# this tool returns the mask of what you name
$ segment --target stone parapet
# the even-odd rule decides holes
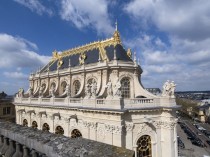
[[[97,157],[102,156],[106,157],[110,156],[125,157],[134,157],[134,151],[129,150],[122,148],[106,144],[90,140],[82,138],[70,138],[60,135],[50,133],[27,127],[25,127],[12,123],[0,121],[0,128],[1,142],[3,141],[0,146],[0,155],[9,154],[13,154],[17,157],[17,154],[24,154],[28,150],[32,157],[32,154],[39,154],[39,156],[60,157],[65,157],[69,156],[74,157]],[[12,147],[14,146],[14,142],[16,142],[16,148]],[[21,144],[22,149],[19,148]],[[4,144],[8,146],[6,148]],[[13,146],[9,146],[11,143]],[[8,138],[9,140],[11,142],[8,142]],[[3,149],[3,154],[2,152]]]
[[[170,98],[166,97],[161,97],[159,98],[143,98],[125,99],[121,98],[109,99],[93,99],[73,98],[15,98],[14,100],[14,104],[17,105],[28,105],[43,106],[70,107],[88,108],[103,109],[119,109],[117,110],[126,109],[132,109],[137,108],[141,109],[147,108],[168,107],[175,107],[176,105],[175,99]]]

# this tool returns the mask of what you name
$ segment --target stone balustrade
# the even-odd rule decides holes
[[[130,109],[139,108],[137,109],[164,107],[171,107],[176,106],[175,99],[169,98],[157,98],[153,99],[143,98],[125,99],[121,98],[113,99],[98,99],[68,98],[57,98],[51,97],[53,98],[15,98],[14,101],[15,104],[20,104],[18,103],[30,105],[35,105],[40,106],[38,105],[55,106],[74,107],[90,108],[103,109]]]
[[[0,121],[0,156],[5,157],[69,157],[67,156],[76,157],[97,157],[101,156],[106,157],[110,156],[123,157],[134,157],[134,151],[129,150],[122,148],[106,144],[86,139],[80,138],[71,138],[60,135],[53,134],[45,131],[42,131],[28,127],[24,127],[19,125],[7,122]]]

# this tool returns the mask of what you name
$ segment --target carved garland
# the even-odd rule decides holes
[[[160,128],[170,129],[174,129],[174,127],[176,123],[176,121],[155,121],[154,124],[155,127],[159,129]]]

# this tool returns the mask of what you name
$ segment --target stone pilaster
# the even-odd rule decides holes
[[[127,145],[125,145],[127,149],[132,149],[133,141],[133,132],[134,124],[132,123],[126,123],[125,128],[126,132],[125,139],[125,144]]]
[[[6,152],[5,155],[5,157],[10,157],[15,153],[16,149],[15,150],[15,145],[14,140],[13,142],[10,138],[9,143],[9,147]]]
[[[30,157],[29,150],[26,146],[23,146],[23,157]]]
[[[16,149],[15,154],[11,157],[22,157],[23,155],[23,153],[21,149],[21,145],[17,142],[16,143]]]
[[[175,149],[174,137],[175,139],[174,134],[175,136],[174,132],[175,122],[173,121],[158,121],[157,123],[156,121],[157,128],[161,127],[159,128],[161,128],[160,134],[159,132],[157,132],[158,134],[158,136],[162,136],[158,138],[158,146],[159,144],[160,143],[161,149],[158,149],[158,151],[161,150],[161,155],[162,157],[166,157],[170,156],[171,157],[175,157],[175,151],[174,147]],[[160,135],[165,135],[163,136]],[[158,129],[157,130],[158,131],[159,131]],[[160,139],[160,142],[159,141]]]

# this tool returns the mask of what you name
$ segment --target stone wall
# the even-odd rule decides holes
[[[23,127],[23,126],[8,122],[0,121],[0,156],[2,155],[14,157],[28,156],[53,157],[69,157],[67,156],[76,157],[130,157],[134,157],[134,151],[129,150],[122,148],[106,144],[90,140],[82,138],[70,138],[60,135],[53,134],[48,132],[44,132],[39,130],[28,127]]]

